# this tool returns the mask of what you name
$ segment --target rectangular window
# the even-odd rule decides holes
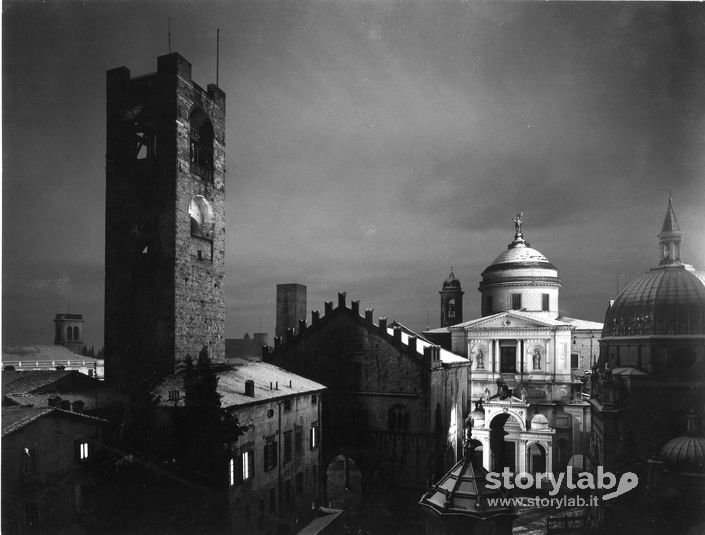
[[[579,354],[575,353],[571,353],[571,368],[575,369],[579,367]]]
[[[522,295],[518,293],[512,293],[511,296],[511,306],[512,310],[520,310],[522,307]]]
[[[284,402],[283,407],[285,412],[287,412],[291,410],[291,400],[289,399],[285,399]]]
[[[271,439],[264,445],[264,470],[268,471],[277,466],[277,442]]]
[[[89,446],[88,442],[83,441],[77,443],[77,460],[83,462],[89,459]]]
[[[304,481],[303,472],[298,472],[295,478],[295,482],[296,494],[300,494],[303,492],[304,486]]]
[[[230,457],[228,470],[229,476],[229,485],[233,487],[236,483],[236,482],[235,459],[231,458]]]
[[[501,368],[500,371],[502,373],[516,373],[516,346],[501,346],[500,349]]]
[[[295,453],[297,456],[302,454],[303,448],[303,431],[302,427],[297,426],[295,429],[295,437],[294,441],[295,447]]]
[[[316,405],[317,403],[317,395],[315,394],[313,394],[311,398],[312,405]]]
[[[319,435],[318,422],[314,422],[311,427],[310,434],[310,446],[312,450],[317,448],[319,444]]]
[[[285,482],[285,503],[287,503],[288,504],[291,500],[291,492],[292,490],[291,479],[287,479]]]
[[[170,390],[168,393],[168,397],[169,401],[178,401],[180,398],[180,391],[178,390]]]
[[[291,461],[292,457],[292,431],[288,431],[284,433],[284,457],[283,461],[286,463]]]
[[[549,311],[549,294],[542,294],[542,311]]]
[[[269,509],[270,513],[276,513],[276,489],[272,488],[269,491]]]
[[[242,479],[244,481],[251,480],[254,476],[254,451],[245,451],[240,454],[240,464]]]

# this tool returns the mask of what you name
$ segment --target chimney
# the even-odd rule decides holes
[[[395,342],[399,342],[400,343],[402,339],[402,331],[400,327],[396,326],[394,327],[393,328],[393,337]]]
[[[275,351],[279,349],[281,345],[281,337],[277,336],[275,336],[274,339],[274,349]]]
[[[300,335],[305,331],[306,327],[306,320],[304,319],[300,319],[298,323],[298,334]]]
[[[359,316],[359,309],[360,301],[358,300],[356,300],[351,302],[351,307],[352,311],[355,316]]]
[[[417,337],[413,336],[410,336],[408,340],[408,350],[409,354],[411,357],[415,357],[417,349]]]
[[[331,313],[333,309],[333,302],[331,301],[326,301],[324,304],[324,314],[327,315]]]
[[[294,333],[294,328],[288,328],[286,331],[286,340],[287,342],[293,339],[294,337],[295,331]]]
[[[373,309],[369,308],[365,310],[365,319],[367,324],[371,325],[373,322]]]
[[[254,381],[252,380],[246,380],[245,383],[245,395],[250,397],[254,397]]]
[[[380,332],[381,330],[383,334],[387,334],[387,318],[385,317],[380,317],[379,320],[379,326]]]
[[[344,292],[339,292],[338,295],[338,307],[341,308],[346,308],[346,293]]]
[[[312,325],[316,325],[319,322],[320,314],[318,310],[315,310],[311,312],[312,318]]]
[[[269,355],[269,346],[265,344],[261,348],[261,355],[263,359],[266,359]]]

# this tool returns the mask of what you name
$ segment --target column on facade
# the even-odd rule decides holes
[[[517,472],[527,472],[527,439],[521,438],[516,443],[517,447],[518,463],[516,463],[517,468]]]
[[[499,343],[498,339],[494,339],[491,341],[492,347],[492,370],[493,376],[497,373],[499,366],[498,361],[499,363]]]

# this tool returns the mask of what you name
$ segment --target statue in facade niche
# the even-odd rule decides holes
[[[533,353],[533,369],[538,370],[542,369],[541,368],[541,350],[539,347],[535,347]]]

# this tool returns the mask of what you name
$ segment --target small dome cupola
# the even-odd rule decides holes
[[[662,226],[661,231],[658,235],[661,252],[661,258],[660,265],[681,264],[680,251],[680,245],[682,238],[682,233],[680,230],[676,216],[672,206],[672,200],[669,196],[667,212]]]
[[[681,472],[694,473],[705,473],[705,438],[698,436],[698,418],[693,411],[688,415],[687,426],[687,435],[672,439],[663,446],[660,453],[661,457],[666,463],[670,470]]]

